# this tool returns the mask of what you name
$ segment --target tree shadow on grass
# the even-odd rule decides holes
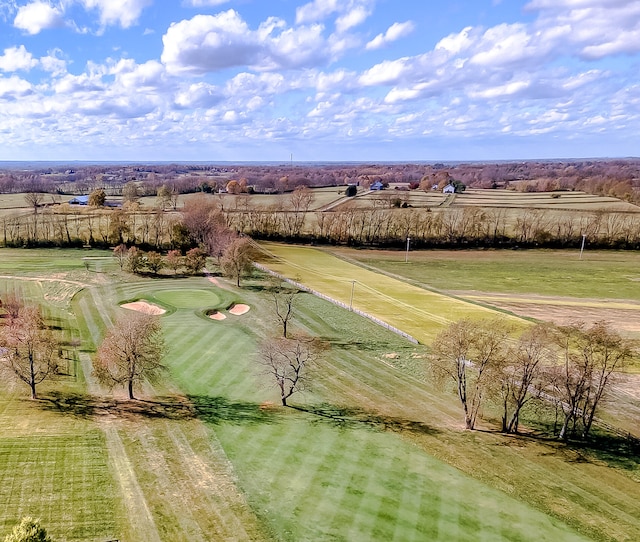
[[[338,406],[326,403],[304,407],[300,406],[291,406],[295,409],[311,414],[317,418],[317,422],[324,423],[343,428],[354,428],[363,427],[379,431],[385,431],[404,432],[432,436],[438,434],[439,430],[422,422],[399,417],[384,415],[362,409],[358,407],[350,407]]]
[[[121,400],[84,394],[56,392],[41,398],[40,403],[42,409],[84,419],[104,417],[112,417],[132,420],[141,418],[178,420],[199,419],[211,424],[231,423],[239,425],[257,423],[274,423],[278,416],[277,410],[254,403],[233,401],[223,397],[216,397],[193,395],[187,397],[177,396],[161,396],[154,399]]]
[[[227,423],[241,425],[263,423],[276,423],[280,415],[279,410],[269,405],[262,405],[255,403],[236,401],[232,401],[224,397],[219,396],[215,397],[200,395],[189,395],[188,398],[193,406],[196,417],[210,424],[218,425],[216,424]]]
[[[41,398],[41,405],[43,409],[80,418],[112,417],[125,418],[135,418],[186,419],[195,418],[195,411],[189,401],[177,396],[158,397],[155,401],[143,400],[121,400],[84,394],[56,392],[52,392],[46,397]]]

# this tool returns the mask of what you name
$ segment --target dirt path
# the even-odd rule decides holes
[[[134,540],[142,542],[162,542],[161,538],[144,495],[113,420],[99,418],[98,423],[105,435],[108,452],[113,471],[116,475],[120,490],[129,519],[128,524],[130,529],[130,534],[134,535]],[[87,391],[93,395],[99,395],[100,389],[92,374],[92,364],[89,354],[81,352],[80,357],[82,370],[85,376]]]

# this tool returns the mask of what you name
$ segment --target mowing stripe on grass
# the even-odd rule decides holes
[[[393,278],[373,272],[339,259],[325,252],[312,248],[265,243],[266,250],[275,257],[262,263],[272,270],[285,276],[292,277],[312,289],[376,317],[426,343],[430,342],[441,328],[449,322],[464,317],[476,318],[501,317],[522,325],[520,319],[504,315],[490,309],[422,289]]]

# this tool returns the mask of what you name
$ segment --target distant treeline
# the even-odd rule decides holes
[[[272,165],[255,164],[230,166],[196,164],[128,165],[76,165],[24,170],[0,169],[0,193],[35,192],[57,194],[87,194],[98,188],[104,189],[108,195],[120,195],[126,183],[136,183],[140,195],[155,195],[160,187],[164,186],[174,193],[215,192],[224,189],[230,181],[237,181],[246,191],[273,192],[290,192],[296,187],[340,186],[348,184],[395,183],[418,184],[436,177],[443,172],[448,172],[452,178],[469,187],[485,188],[508,187],[524,191],[581,190],[588,193],[613,196],[632,202],[640,202],[640,159],[620,159],[615,160],[547,161],[529,161],[490,163],[322,164],[294,164]]]
[[[212,255],[222,231],[230,231],[260,239],[310,243],[371,247],[404,248],[409,237],[412,248],[464,248],[483,247],[506,248],[519,247],[578,248],[585,238],[589,248],[640,249],[640,215],[636,213],[597,211],[553,211],[522,209],[489,209],[477,207],[430,209],[343,208],[335,211],[310,211],[309,191],[299,190],[282,198],[282,204],[277,206],[223,210],[218,197],[190,197],[181,211],[160,206],[152,208],[140,206],[138,202],[126,202],[121,208],[83,207],[64,204],[42,208],[34,207],[31,211],[0,218],[0,242],[5,246],[79,246],[110,247],[122,244],[160,251],[175,249],[185,251],[196,246],[204,247]]]

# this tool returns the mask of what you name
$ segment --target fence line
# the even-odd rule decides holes
[[[300,283],[286,277],[258,263],[254,262],[255,267],[292,285],[302,290],[312,294],[333,304],[362,316],[383,327],[399,335],[415,344],[419,344],[419,341],[412,336],[401,330],[385,322],[374,316],[354,308],[345,303],[332,298]]]

